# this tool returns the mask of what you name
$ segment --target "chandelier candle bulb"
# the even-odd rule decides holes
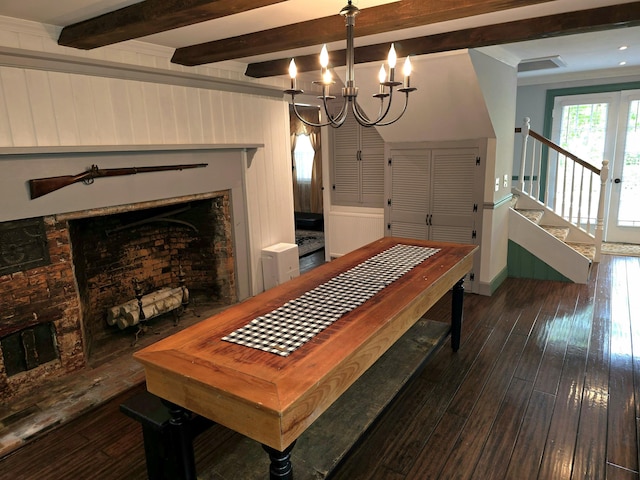
[[[407,57],[404,63],[403,69],[404,81],[404,88],[409,88],[410,86],[410,76],[412,69],[410,59],[410,57]]]
[[[388,64],[391,69],[395,68],[397,61],[397,56],[394,45],[392,42],[389,52],[388,57]]]
[[[386,77],[386,72],[384,66],[384,64],[382,64],[379,71],[379,77],[378,75],[379,83],[379,89],[380,89],[379,93],[382,94],[384,93],[384,84]]]
[[[328,60],[329,60],[327,48],[325,43],[322,48],[321,51],[320,56],[321,74],[323,78],[324,79],[326,72],[327,74]]]
[[[388,64],[390,69],[389,74],[389,81],[392,82],[394,81],[394,74],[395,68],[397,61],[397,56],[394,45],[392,42],[389,52],[388,57]]]
[[[297,68],[294,59],[292,59],[289,66],[289,74],[291,78],[291,90],[296,90],[296,82]]]

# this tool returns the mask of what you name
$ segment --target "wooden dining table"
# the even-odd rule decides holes
[[[452,288],[451,339],[453,351],[459,349],[463,303],[463,278],[471,270],[477,246],[389,237],[385,237],[322,265],[300,276],[233,306],[182,331],[155,343],[135,353],[133,357],[144,365],[148,391],[164,400],[171,412],[175,453],[181,478],[190,480],[196,478],[192,441],[188,429],[188,419],[194,414],[207,418],[261,443],[270,456],[270,479],[292,479],[291,451],[297,438],[421,317]],[[421,246],[437,249],[436,253],[411,269],[353,310],[346,313],[288,355],[284,356],[223,340],[229,334],[310,291],[395,245]]]

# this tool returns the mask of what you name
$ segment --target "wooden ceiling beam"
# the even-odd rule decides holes
[[[344,18],[337,14],[331,16],[230,38],[180,48],[175,51],[171,62],[190,66],[248,57],[343,40],[345,36]],[[422,0],[402,0],[398,2],[362,9],[356,20],[355,36],[364,36],[431,24],[535,4],[545,3],[551,0],[451,0],[444,2],[426,2]]]
[[[186,26],[231,15],[282,2],[287,0],[147,0],[63,28],[58,40],[58,44],[87,50]]]
[[[640,26],[640,2],[624,4],[516,21],[397,41],[395,45],[399,58],[410,54],[419,55],[470,48],[474,48],[575,34],[619,28]],[[249,64],[245,74],[251,77],[260,78],[287,74],[290,58]],[[355,63],[364,63],[385,60],[388,53],[389,43],[359,47],[355,49]],[[296,65],[299,72],[319,70],[318,54],[296,57]],[[330,52],[331,67],[345,66],[345,50]]]

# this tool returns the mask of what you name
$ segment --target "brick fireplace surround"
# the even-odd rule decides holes
[[[133,351],[189,325],[228,305],[237,301],[229,190],[208,194],[30,219],[24,226],[20,221],[0,223],[0,245],[5,260],[0,265],[0,384],[0,457],[43,430],[142,381],[144,377],[141,368],[130,359]],[[184,281],[191,295],[190,304],[176,327],[173,315],[164,315],[148,322],[155,334],[146,334],[133,346],[135,328],[120,329],[105,322],[106,308],[135,298],[132,279],[137,278],[145,291],[178,284],[178,271],[184,273]],[[43,235],[45,253],[35,267],[23,259],[23,249],[11,247],[16,228],[34,237]],[[10,265],[12,260],[22,260],[17,270]]]

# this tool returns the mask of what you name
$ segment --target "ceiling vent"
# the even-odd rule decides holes
[[[529,59],[522,60],[518,65],[518,72],[526,72],[549,69],[553,69],[562,67],[566,67],[566,62],[558,55],[552,56]]]

